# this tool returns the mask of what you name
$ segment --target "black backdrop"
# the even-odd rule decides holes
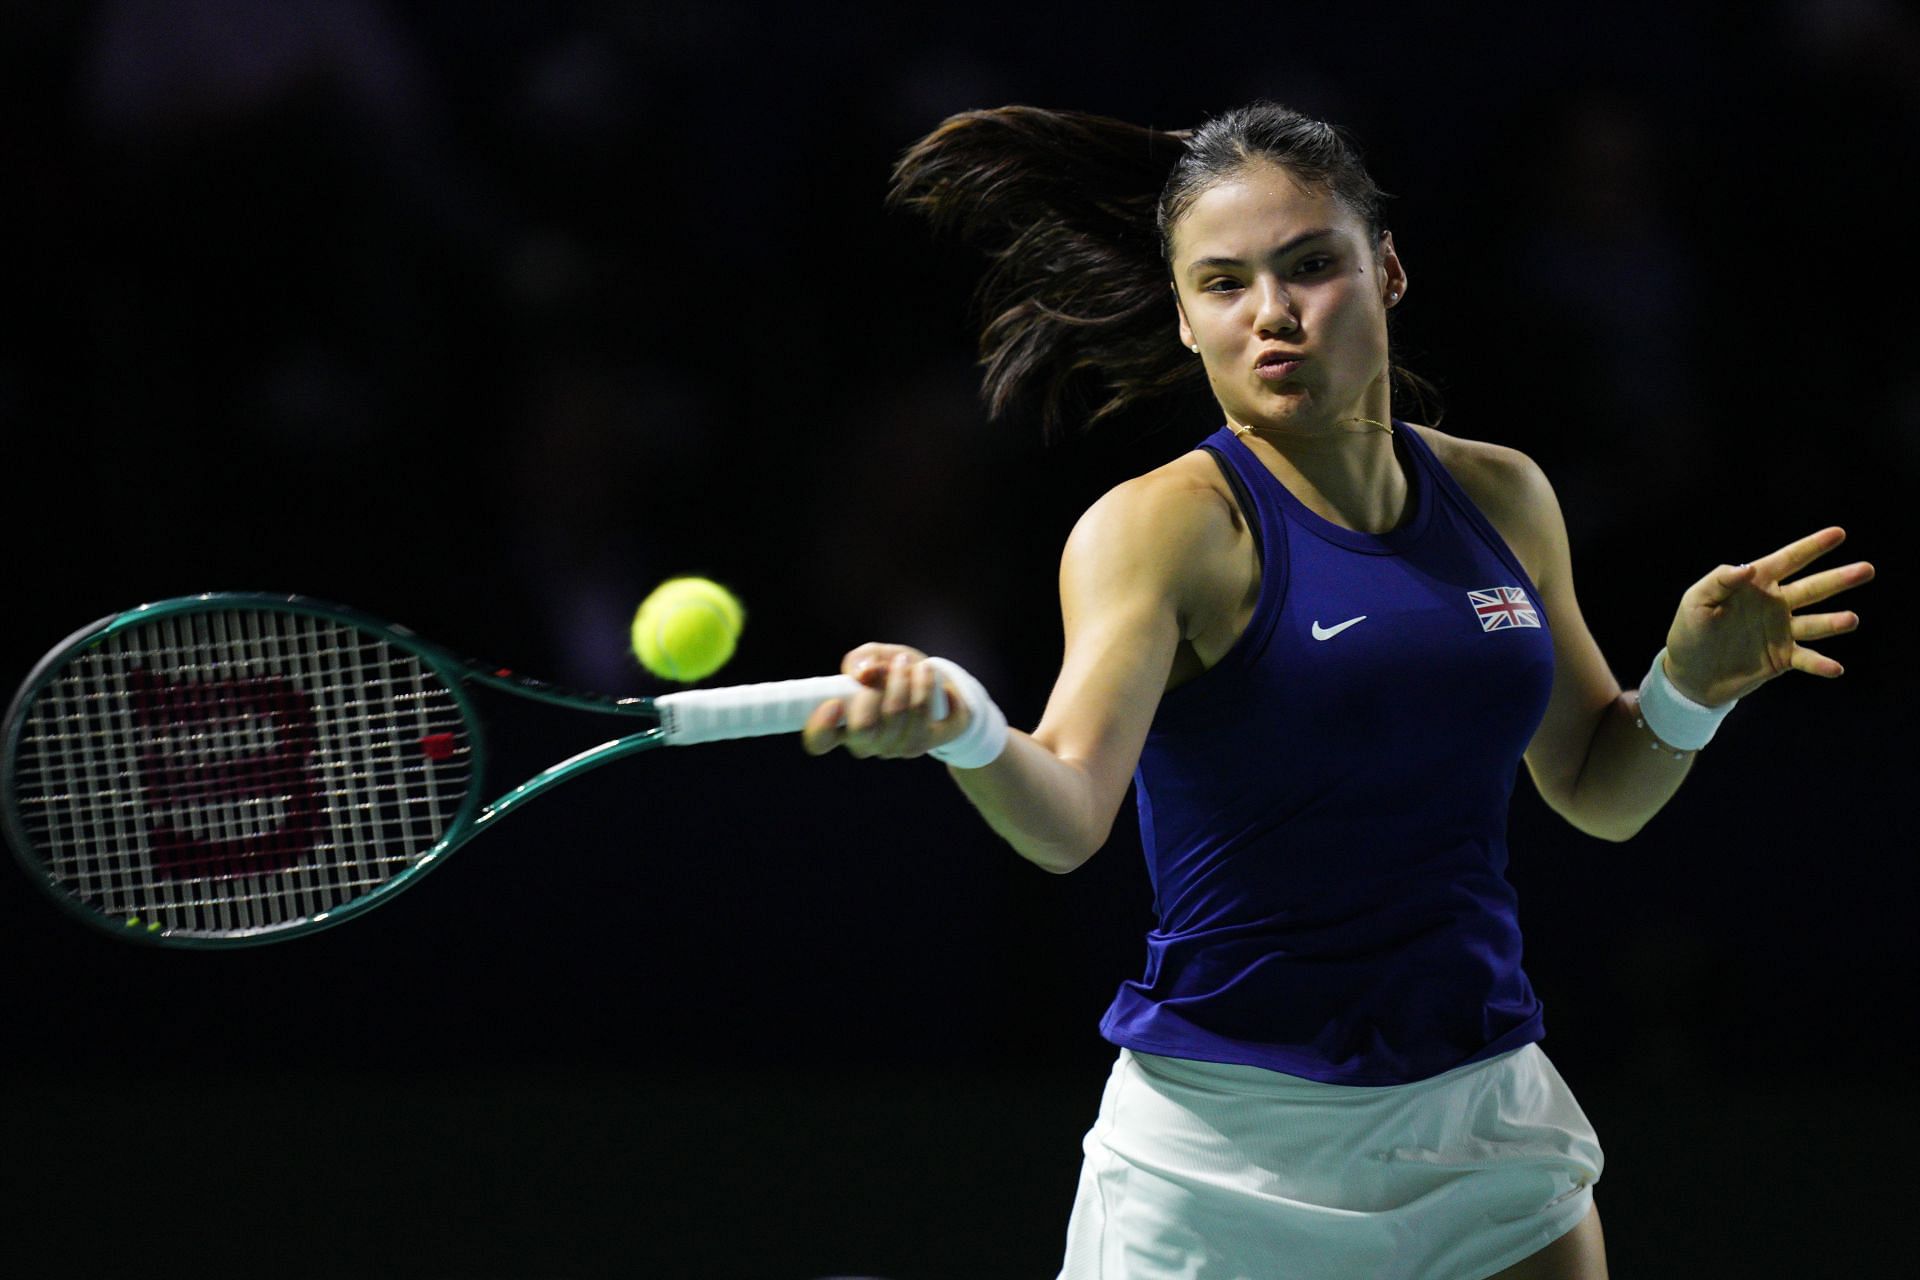
[[[1065,530],[1106,485],[1184,450],[1212,425],[1207,405],[1165,405],[1058,449],[980,411],[966,311],[976,260],[880,207],[892,158],[950,111],[1014,101],[1093,110],[1173,128],[1260,95],[1346,123],[1365,145],[1413,284],[1394,331],[1400,360],[1441,384],[1448,430],[1522,447],[1545,465],[1567,510],[1584,613],[1623,682],[1637,681],[1687,583],[1833,522],[1879,567],[1839,682],[1785,678],[1740,707],[1671,807],[1625,846],[1579,836],[1519,784],[1511,838],[1532,976],[1548,1004],[1548,1049],[1597,1122],[1610,1159],[1600,1194],[1617,1275],[1828,1275],[1880,1258],[1898,1188],[1883,1138],[1911,1124],[1911,969],[1896,808],[1909,778],[1903,588],[1920,408],[1901,260],[1913,225],[1890,180],[1920,127],[1920,26],[1892,4],[1494,6],[1442,19],[1428,6],[1193,8],[1144,19],[995,3],[931,11],[646,4],[118,3],[6,7],[7,331],[0,367],[6,521],[4,664],[17,677],[74,625],[139,601],[209,589],[285,589],[356,604],[461,649],[613,693],[660,691],[622,652],[625,616],[654,581],[696,571],[733,584],[751,613],[729,680],[816,673],[864,638],[901,638],[966,662],[1022,725],[1036,721],[1060,653],[1053,575]],[[255,1268],[282,1275],[1050,1276],[1110,1050],[1094,1027],[1115,984],[1136,972],[1149,898],[1128,813],[1105,852],[1073,877],[1047,877],[996,844],[934,766],[808,760],[788,741],[653,754],[538,802],[394,904],[348,927],[277,949],[193,955],[127,948],[70,926],[15,873],[0,883],[9,1269],[46,1276]],[[502,712],[502,776],[535,769],[596,732],[536,710]]]

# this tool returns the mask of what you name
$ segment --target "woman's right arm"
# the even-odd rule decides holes
[[[1106,843],[1182,641],[1193,633],[1193,621],[1229,598],[1238,529],[1229,498],[1180,469],[1166,468],[1118,486],[1087,511],[1069,537],[1059,573],[1066,651],[1041,724],[1030,734],[1013,731],[1001,756],[978,769],[949,768],[953,777],[990,826],[1027,859],[1056,874],[1076,869]],[[963,713],[935,723],[930,714],[933,673],[915,649],[870,643],[848,653],[842,669],[868,686],[844,705],[837,699],[818,708],[803,733],[807,751],[818,755],[842,745],[857,756],[915,757],[955,737],[966,727]]]

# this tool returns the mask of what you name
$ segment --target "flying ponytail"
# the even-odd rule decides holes
[[[905,152],[893,170],[887,205],[924,214],[936,234],[952,234],[986,253],[991,263],[976,291],[983,395],[992,418],[1036,419],[1053,441],[1096,424],[1139,403],[1206,384],[1202,367],[1176,342],[1171,302],[1171,228],[1203,191],[1263,158],[1283,165],[1303,180],[1323,182],[1366,223],[1377,251],[1381,238],[1381,192],[1367,173],[1356,148],[1337,128],[1264,101],[1212,118],[1197,130],[1163,131],[1084,113],[1013,106],[955,114]],[[1395,367],[1392,374],[1423,392],[1432,387]]]

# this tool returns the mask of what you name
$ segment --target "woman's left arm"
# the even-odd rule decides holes
[[[1679,788],[1696,754],[1663,744],[1644,724],[1637,690],[1622,691],[1585,624],[1575,598],[1565,520],[1545,474],[1525,454],[1499,449],[1501,532],[1512,530],[1542,599],[1555,644],[1556,676],[1548,710],[1525,755],[1529,771],[1546,802],[1578,829],[1600,838],[1622,842],[1636,834]],[[1853,612],[1802,614],[1797,611],[1872,579],[1873,565],[1860,562],[1786,581],[1844,542],[1845,531],[1835,526],[1796,541],[1751,564],[1717,567],[1685,591],[1669,631],[1663,666],[1666,679],[1682,697],[1715,709],[1794,669],[1831,679],[1841,674],[1841,664],[1803,645],[1855,630],[1860,620]]]

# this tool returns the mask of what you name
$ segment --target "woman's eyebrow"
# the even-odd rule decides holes
[[[1284,256],[1306,243],[1316,238],[1335,234],[1335,228],[1318,228],[1304,233],[1291,239],[1277,249],[1272,256],[1277,257]],[[1242,260],[1230,257],[1211,256],[1195,260],[1189,267],[1189,273],[1206,267],[1229,267],[1245,265]]]

